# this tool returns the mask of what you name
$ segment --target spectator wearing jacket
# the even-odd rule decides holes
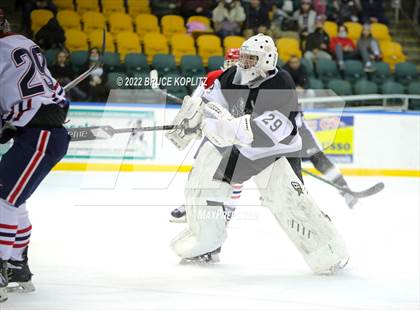
[[[315,62],[319,59],[327,59],[331,60],[332,56],[329,53],[330,39],[328,35],[323,28],[325,20],[325,16],[319,14],[316,19],[315,29],[313,33],[309,34],[308,39],[307,37],[306,43],[304,57],[309,60]]]
[[[337,37],[333,37],[330,42],[330,50],[333,55],[335,55],[340,71],[345,69],[344,64],[344,60],[357,58],[357,54],[356,47],[354,43],[348,36],[348,31],[346,25],[339,25]]]
[[[241,23],[245,21],[245,12],[239,0],[221,0],[217,6],[213,11],[213,17],[214,27],[217,34],[223,38],[230,35],[239,35],[241,31]]]
[[[258,33],[262,33],[267,34],[268,30],[270,26],[270,22],[268,12],[269,14],[269,9],[267,5],[259,0],[251,0],[245,7],[245,11],[246,15],[244,35],[247,39],[248,38]]]
[[[296,89],[301,90],[310,88],[309,87],[309,81],[308,77],[307,72],[304,66],[301,65],[301,62],[299,58],[295,55],[294,55],[290,57],[290,58],[287,62],[283,67],[284,70],[288,72],[291,76],[296,86]]]
[[[382,55],[379,46],[378,42],[372,37],[369,24],[364,24],[362,34],[357,43],[357,49],[360,56],[364,64],[364,68],[366,72],[371,72],[375,70],[372,63],[374,61],[378,61],[382,59]]]

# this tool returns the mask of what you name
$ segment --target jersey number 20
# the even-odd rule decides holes
[[[13,50],[12,54],[12,58],[14,62],[16,67],[20,67],[25,64],[29,65],[19,81],[19,87],[22,98],[26,98],[31,97],[35,95],[44,93],[44,87],[42,83],[36,83],[31,85],[35,78],[36,70],[37,70],[48,87],[53,91],[53,82],[50,76],[46,74],[45,70],[46,66],[46,60],[39,47],[35,45],[30,48],[30,51],[24,48],[20,48]]]

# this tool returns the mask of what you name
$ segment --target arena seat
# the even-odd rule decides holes
[[[158,20],[156,16],[151,14],[140,14],[136,16],[135,21],[136,27],[136,31],[140,38],[142,40],[145,34],[150,33],[158,33],[160,32],[160,28],[158,24]]]
[[[397,63],[395,66],[395,71],[394,73],[396,81],[403,84],[403,85],[407,85],[414,81],[418,79],[418,74],[417,69],[415,64],[411,62],[403,62],[401,63]]]
[[[144,54],[136,53],[129,53],[125,55],[124,65],[127,73],[145,72],[145,71],[149,72],[149,66],[147,62],[147,58]]]
[[[323,82],[321,80],[314,78],[309,78],[309,85],[310,89],[323,89],[324,87]]]
[[[205,16],[193,15],[188,18],[187,23],[194,22],[199,22],[210,28],[211,27],[211,23],[209,18]]]
[[[324,24],[323,28],[327,34],[328,34],[330,38],[338,36],[337,35],[338,27],[336,23],[331,21],[325,21]]]
[[[302,53],[299,47],[299,41],[295,39],[291,38],[282,38],[277,40],[276,44],[278,51],[279,58],[284,62],[287,62],[291,56],[296,56],[300,59],[302,57]]]
[[[171,54],[155,54],[153,58],[152,63],[152,67],[157,70],[159,74],[164,75],[171,72],[177,72],[177,69],[174,56]]]
[[[347,27],[348,31],[348,37],[353,40],[354,43],[356,43],[358,39],[359,39],[362,33],[363,27],[360,23],[354,22],[346,22],[343,24]]]
[[[144,47],[144,51],[147,56],[147,57],[149,64],[153,59],[154,55],[159,54],[168,54],[169,50],[166,37],[163,35],[159,33],[147,33],[143,38]]]
[[[388,41],[381,41],[380,44],[381,51],[383,55],[383,61],[389,64],[392,71],[393,69],[394,71],[395,64],[397,63],[406,61],[406,57],[403,52],[400,44],[396,42]]]
[[[420,81],[414,81],[409,84],[407,89],[407,93],[413,95],[420,95]],[[409,109],[414,110],[420,110],[420,100],[418,99],[414,99],[416,100],[410,100],[409,105]]]
[[[194,40],[192,36],[187,34],[181,34],[177,33],[172,36],[171,40],[172,52],[174,54],[176,63],[179,66],[182,56],[187,55],[195,55],[196,53],[195,45],[194,44]]]
[[[67,31],[66,30],[65,35],[66,39],[65,44],[67,48],[70,52],[79,51],[84,51],[88,50],[88,41],[87,37],[85,33],[79,30],[76,30],[72,29]]]
[[[223,68],[224,62],[224,56],[210,56],[208,60],[208,71],[212,71],[219,70],[222,68]]]
[[[344,75],[344,79],[348,80],[349,82],[353,83],[360,79],[365,78],[366,74],[364,71],[363,63],[361,61],[355,60],[347,60],[343,63],[345,63]]]
[[[377,84],[371,81],[367,80],[360,80],[356,82],[354,86],[354,93],[357,95],[373,94],[377,94],[378,92],[378,88]]]
[[[201,57],[197,55],[188,55],[181,57],[181,61],[180,66],[182,74],[186,76],[198,76],[202,77],[204,76],[206,72],[204,67],[202,61]]]
[[[89,38],[90,46],[91,48],[95,47],[100,48],[102,47],[103,35],[103,30],[96,30],[92,32],[91,32],[88,37]],[[105,47],[107,52],[115,52],[114,38],[112,34],[108,32],[106,32],[106,47]]]
[[[121,32],[117,34],[116,38],[117,48],[121,58],[122,63],[125,59],[126,54],[131,53],[141,53],[141,49],[140,40],[137,34],[133,32]]]
[[[208,62],[208,58],[212,56],[222,56],[223,54],[223,50],[221,44],[221,40],[218,36],[212,35],[202,35],[200,36],[199,36],[196,42],[197,42],[198,48],[198,52],[202,59],[204,66],[207,66]]]
[[[60,10],[57,14],[57,19],[62,28],[66,31],[67,30],[73,29],[77,30],[81,30],[81,23],[79,15],[77,12],[70,10]]]
[[[102,12],[106,18],[109,18],[111,14],[116,13],[125,13],[124,0],[102,0]]]
[[[391,81],[385,81],[381,86],[381,90],[382,94],[404,94],[405,92],[404,86],[401,84],[397,82]]]
[[[48,68],[49,67],[55,63],[57,54],[58,54],[59,50],[60,49],[49,49],[45,51],[44,50],[44,55],[46,59],[47,63]]]
[[[318,78],[322,80],[324,83],[331,79],[338,78],[339,76],[336,63],[334,61],[325,59],[320,59],[316,62],[315,66]]]
[[[124,82],[127,77],[127,76],[125,73],[121,72],[110,72],[109,74],[108,72],[106,84],[109,89],[118,89],[127,88],[118,84],[117,81],[121,78]]]
[[[31,30],[35,33],[39,31],[41,27],[48,23],[49,20],[54,17],[54,15],[51,11],[43,9],[37,9],[32,11],[30,15],[31,19]]]
[[[224,48],[225,54],[229,48],[240,48],[242,44],[245,40],[245,38],[241,36],[226,36],[223,40],[223,41]]]
[[[76,0],[76,4],[77,10],[78,11],[80,15],[82,15],[86,12],[91,11],[95,12],[99,11],[99,7],[98,0]]]
[[[128,14],[133,18],[140,14],[147,14],[151,13],[150,5],[149,0],[128,0],[127,2]]]
[[[54,0],[54,4],[56,5],[59,10],[74,10],[74,5],[73,0]]]
[[[103,56],[104,64],[107,68],[109,72],[116,72],[121,70],[121,64],[119,54],[115,52],[105,52]]]
[[[109,18],[110,32],[115,36],[117,33],[122,32],[133,32],[133,24],[130,15],[123,13],[120,12],[110,13]]]
[[[184,24],[184,20],[182,16],[174,15],[164,15],[161,20],[162,32],[167,38],[169,41],[173,34],[178,33],[186,33],[186,29]]]
[[[373,65],[375,69],[375,71],[371,73],[372,75],[372,79],[375,83],[380,84],[388,80],[393,79],[390,68],[389,64],[384,62],[373,62]]]
[[[70,59],[70,64],[72,68],[75,73],[81,73],[83,70],[85,66],[88,61],[89,55],[88,51],[76,51],[71,53],[70,52],[69,61]]]
[[[380,42],[387,41],[391,41],[391,36],[390,36],[388,27],[384,24],[378,23],[375,23],[371,24],[371,33],[374,38]]]
[[[103,14],[99,12],[89,11],[87,12],[86,12],[82,15],[83,29],[87,34],[89,34],[94,31],[97,30],[101,30],[101,31],[105,28],[106,24],[105,18]]]
[[[348,81],[339,79],[333,79],[328,82],[328,88],[334,91],[337,95],[341,96],[352,95],[352,90],[351,85]]]
[[[300,60],[301,64],[305,69],[308,76],[313,76],[314,74],[314,67],[313,62],[305,58],[301,58]]]

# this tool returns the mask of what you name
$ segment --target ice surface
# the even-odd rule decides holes
[[[187,266],[178,264],[179,260],[171,251],[168,245],[171,240],[184,225],[168,223],[170,210],[183,202],[183,185],[187,174],[153,173],[128,173],[124,174],[56,172],[49,176],[28,203],[34,227],[30,250],[31,266],[37,291],[32,294],[10,294],[9,300],[0,306],[1,310],[60,310],[155,309],[419,309],[419,229],[420,179],[390,178],[349,178],[350,185],[357,191],[384,180],[386,188],[380,194],[361,200],[356,209],[348,210],[343,200],[334,189],[309,177],[305,178],[307,187],[321,207],[328,213],[347,242],[352,257],[346,271],[336,276],[316,276],[312,274],[297,251],[286,237],[267,209],[259,207],[258,196],[251,184],[245,189],[237,215],[229,227],[229,237],[223,249],[220,264],[207,266]]]

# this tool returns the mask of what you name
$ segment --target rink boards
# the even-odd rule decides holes
[[[346,175],[379,175],[420,177],[420,160],[417,156],[420,152],[420,114],[411,112],[398,112],[366,111],[348,112],[311,110],[305,112],[305,118],[330,158],[339,165]],[[180,152],[165,138],[163,132],[147,132],[134,135],[126,134],[115,135],[112,139],[78,142],[71,143],[67,157],[54,169],[69,171],[127,171],[188,172],[191,168],[193,157],[200,142],[199,140],[184,151]],[[73,127],[100,125],[110,125],[116,128],[121,128],[169,124],[178,111],[179,106],[165,105],[73,103],[69,116],[70,121],[66,126]],[[0,147],[0,152],[6,152],[8,145]]]

